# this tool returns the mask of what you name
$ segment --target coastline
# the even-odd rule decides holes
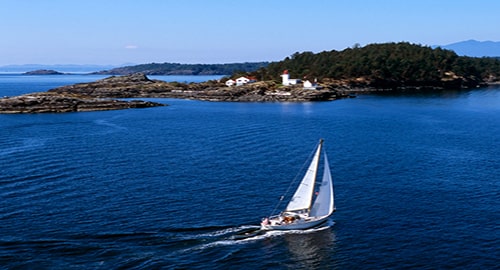
[[[27,113],[60,112],[91,111],[152,107],[166,105],[158,103],[139,101],[130,101],[118,100],[125,98],[174,98],[199,100],[215,102],[219,101],[238,102],[286,102],[325,101],[348,97],[338,91],[331,89],[305,90],[301,87],[282,87],[274,82],[258,82],[242,86],[228,87],[218,81],[209,81],[198,83],[190,83],[168,82],[150,79],[144,74],[139,73],[125,76],[113,76],[92,82],[86,83],[80,83],[54,88],[45,92],[33,93],[12,97],[5,97],[0,99],[0,113]]]
[[[306,89],[298,85],[284,86],[273,81],[260,81],[238,86],[229,87],[217,80],[194,83],[167,82],[148,78],[145,74],[138,73],[124,76],[113,76],[87,83],[80,83],[54,88],[45,92],[25,94],[18,96],[0,98],[0,113],[29,113],[64,112],[113,110],[165,106],[165,104],[137,100],[131,101],[118,100],[124,98],[170,98],[189,99],[216,102],[295,102],[330,101],[345,98],[352,98],[359,94],[388,93],[408,93],[438,91],[449,89],[473,89],[481,86],[500,85],[500,82],[480,84],[475,87],[462,87],[457,88],[426,86],[407,86],[387,88],[378,88],[361,83],[347,80],[327,81],[318,85],[317,90]]]

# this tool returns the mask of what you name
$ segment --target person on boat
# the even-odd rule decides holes
[[[263,221],[262,219],[261,225],[267,226],[268,224],[269,226],[269,219],[270,218],[267,217],[263,218]]]
[[[285,215],[284,220],[286,224],[293,223],[295,221],[295,217],[293,216],[286,216]]]

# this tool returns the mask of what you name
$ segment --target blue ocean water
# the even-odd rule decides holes
[[[470,91],[449,91],[431,94],[399,95],[365,95],[352,99],[311,103],[220,103],[171,99],[152,99],[171,106],[117,111],[57,114],[0,115],[0,268],[47,269],[114,269],[118,268],[149,269],[424,269],[448,268],[469,269],[495,269],[500,258],[500,165],[500,87],[492,87]],[[231,237],[238,231],[258,224],[261,217],[268,215],[320,138],[324,138],[334,179],[337,211],[325,227],[301,232],[269,233],[239,241]],[[98,79],[82,75],[21,77],[0,75],[0,96],[47,90],[61,85]]]

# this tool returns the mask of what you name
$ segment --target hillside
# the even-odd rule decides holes
[[[111,75],[125,75],[137,73],[142,73],[148,75],[226,75],[238,72],[251,72],[263,67],[265,67],[270,63],[266,62],[257,62],[251,63],[248,62],[244,63],[218,64],[190,64],[168,63],[154,63],[128,66],[101,71],[92,74]]]
[[[278,75],[287,69],[294,78],[316,78],[321,81],[345,85],[383,89],[408,88],[464,88],[475,87],[484,83],[500,81],[500,60],[492,58],[476,58],[459,56],[453,51],[440,48],[433,49],[429,47],[402,42],[398,43],[372,44],[362,47],[357,46],[340,51],[327,51],[315,54],[311,52],[296,53],[280,62],[271,63],[266,67],[252,73],[254,77],[279,80]]]

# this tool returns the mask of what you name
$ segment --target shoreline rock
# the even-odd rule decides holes
[[[137,73],[132,75],[114,76],[88,83],[81,83],[55,88],[43,93],[36,93],[13,97],[0,98],[0,113],[22,113],[87,111],[110,110],[164,106],[166,105],[158,103],[141,101],[131,101],[115,100],[121,98],[176,98],[221,102],[294,102],[329,101],[344,98],[355,97],[356,94],[400,92],[401,93],[410,92],[443,90],[447,87],[424,86],[418,87],[375,88],[362,81],[326,81],[316,90],[305,89],[301,86],[284,86],[273,81],[261,81],[238,86],[228,87],[220,81],[210,81],[199,83],[188,83],[168,82],[149,79],[145,74]]]
[[[32,93],[19,96],[0,98],[0,113],[6,114],[27,113],[51,113],[74,112],[102,111],[107,110],[117,110],[135,108],[144,108],[160,106],[165,106],[164,104],[146,101],[135,100],[127,101],[112,99],[95,98],[72,94],[61,94],[46,92],[39,93]]]

